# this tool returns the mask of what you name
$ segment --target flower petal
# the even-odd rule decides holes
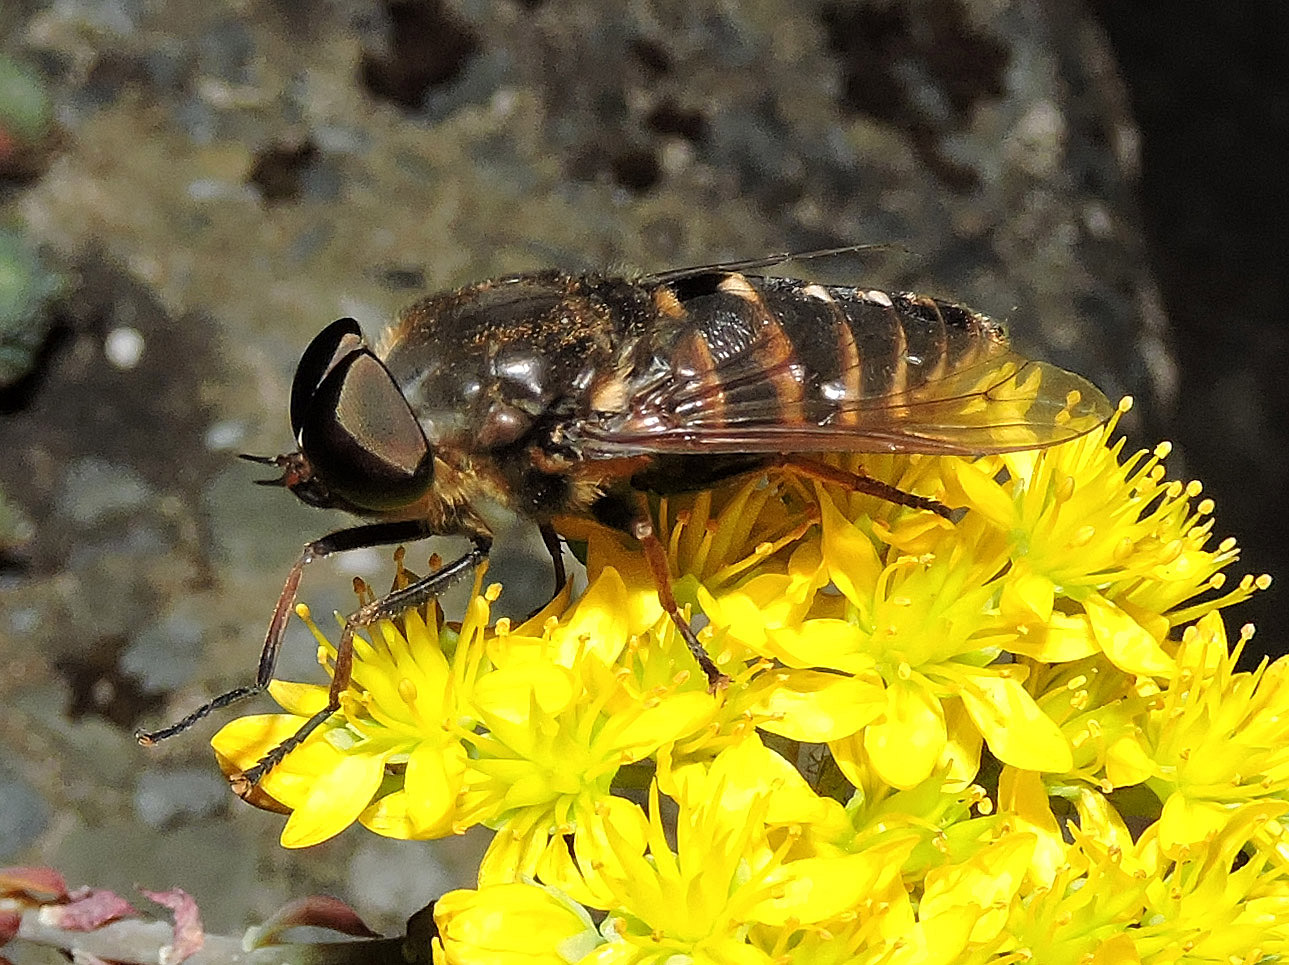
[[[778,660],[790,667],[800,668],[823,667],[853,674],[870,669],[875,664],[866,647],[869,639],[857,626],[843,619],[817,618],[792,626],[766,630],[767,641],[760,650],[764,655]]]
[[[1043,625],[1023,624],[1017,627],[1019,633],[1004,645],[1010,651],[1049,663],[1061,663],[1085,658],[1100,651],[1089,620],[1085,614],[1067,614],[1054,612]]]
[[[752,712],[769,718],[759,723],[762,729],[795,740],[818,743],[832,741],[856,732],[874,720],[886,707],[886,696],[881,685],[860,678],[809,670],[787,670],[764,676],[772,685],[753,706]]]
[[[502,665],[478,678],[472,693],[474,704],[482,712],[511,723],[526,724],[535,708],[543,714],[555,715],[569,707],[580,693],[571,670],[565,665],[552,663],[553,654],[549,646],[534,646],[521,652],[499,653],[498,658]],[[519,659],[506,659],[512,655]]]
[[[412,840],[420,838],[408,813],[409,805],[413,804],[404,788],[400,789],[382,796],[370,804],[359,817],[359,822],[370,831],[385,837],[403,840]]]
[[[641,609],[649,610],[655,623],[662,613],[656,591],[650,587],[647,592],[653,596],[653,604],[645,607],[639,598],[646,594],[638,586],[628,595],[627,587],[616,569],[607,566],[588,588],[573,609],[553,632],[551,638],[556,647],[555,660],[563,666],[571,667],[580,652],[590,652],[607,665],[613,663],[626,643],[632,626],[645,627],[653,624],[642,624]]]
[[[832,500],[823,489],[819,486],[824,559],[830,578],[835,586],[864,613],[871,608],[872,590],[883,567],[872,541],[839,512]]]
[[[384,770],[385,754],[353,752],[343,754],[337,751],[335,764],[318,774],[306,800],[295,809],[282,831],[281,844],[289,848],[307,847],[332,837],[354,822],[369,805],[380,785]]]
[[[878,882],[896,868],[912,849],[914,842],[906,839],[893,854],[890,847],[869,849],[859,853],[835,857],[805,858],[785,864],[767,877],[766,884],[773,888],[773,895],[752,906],[747,913],[749,918],[774,927],[782,927],[789,923],[813,923],[833,918],[862,905],[865,898],[877,890]]]
[[[1138,733],[1122,735],[1110,741],[1105,751],[1105,765],[1106,777],[1115,788],[1127,787],[1141,783],[1158,772],[1158,767],[1151,758]]]
[[[1052,616],[1055,594],[1055,585],[1050,578],[1025,570],[1019,566],[1005,580],[1000,601],[1000,612],[1006,619],[1021,624],[1046,623]]]
[[[1005,927],[1011,904],[1024,882],[1032,861],[1036,840],[1032,834],[1017,831],[981,849],[969,861],[930,870],[926,875],[924,892],[918,915],[925,920],[934,918],[947,911],[964,906],[975,908],[977,916],[971,935],[973,941],[986,942],[992,939]]]
[[[477,890],[450,891],[434,902],[434,917],[447,962],[486,962],[490,965],[564,965],[581,959],[603,941],[586,912],[549,889],[530,883],[489,884]]]
[[[964,460],[945,460],[942,469],[947,487],[946,497],[951,504],[964,503],[1002,529],[1009,530],[1016,524],[1016,508],[1012,497],[1004,487],[997,482],[991,472],[987,472],[975,463]],[[986,464],[991,471],[996,468],[992,463]]]
[[[587,570],[589,583],[587,594],[611,570],[622,585],[625,603],[619,613],[626,619],[627,633],[640,634],[656,623],[663,613],[651,572],[643,555],[636,546],[629,548],[623,544],[623,537],[619,534],[614,536],[596,536],[588,542]]]
[[[1005,766],[1000,774],[998,788],[998,808],[1011,816],[1017,830],[1034,834],[1037,842],[1033,855],[1030,870],[1038,882],[1046,886],[1051,884],[1058,873],[1066,864],[1066,845],[1058,822],[1052,810],[1049,796],[1039,773]]]
[[[244,768],[251,766],[270,750],[297,732],[303,721],[298,717],[288,714],[254,715],[237,718],[224,725],[211,739],[211,746],[217,753]]]
[[[329,686],[279,680],[272,680],[269,685],[270,696],[287,712],[298,717],[307,718],[322,710],[327,704],[329,697]]]
[[[864,730],[864,747],[875,770],[888,783],[898,788],[910,788],[924,780],[931,774],[945,746],[947,734],[943,710],[939,701],[925,686],[916,682],[898,679],[887,685],[885,714]]]
[[[964,705],[992,751],[1001,761],[1023,770],[1065,772],[1073,768],[1073,755],[1068,741],[1055,722],[1045,714],[1021,684],[1010,676],[986,671],[970,676],[969,685],[963,687],[959,693]]]
[[[302,718],[286,714],[254,715],[233,720],[223,727],[210,741],[218,757],[235,765],[237,769],[244,770],[254,765],[273,749],[295,734],[304,722]],[[324,739],[325,724],[300,746],[293,750],[261,779],[258,788],[288,809],[294,809],[305,801],[318,776],[330,768],[339,751]]]
[[[404,780],[404,789],[408,797],[407,813],[415,838],[433,838],[443,836],[454,831],[455,806],[465,767],[466,752],[459,742],[455,741],[440,744],[424,739],[414,747],[408,758]]]
[[[1096,593],[1084,600],[1084,608],[1089,618],[1094,636],[1108,659],[1122,670],[1145,675],[1171,675],[1175,669],[1175,662],[1159,645],[1155,638],[1138,622],[1117,606]]]
[[[592,753],[606,758],[611,752],[625,761],[638,759],[650,753],[663,744],[672,742],[693,733],[707,724],[716,711],[716,701],[705,691],[688,691],[671,694],[651,706],[642,707],[633,714],[618,714],[609,718],[592,742]]]
[[[1158,824],[1160,848],[1170,857],[1179,857],[1187,846],[1199,844],[1215,836],[1236,816],[1237,809],[1229,805],[1217,802],[1190,798],[1180,791],[1174,791],[1164,804]]]

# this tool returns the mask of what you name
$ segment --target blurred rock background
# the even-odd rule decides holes
[[[189,889],[214,930],[235,931],[292,897],[323,890],[343,897],[387,931],[446,887],[468,881],[480,841],[400,844],[357,830],[303,853],[276,847],[281,818],[246,808],[228,793],[204,743],[215,723],[147,752],[130,738],[251,677],[267,617],[299,544],[345,522],[248,484],[257,474],[233,455],[289,448],[285,400],[298,353],[324,323],[351,313],[371,332],[420,292],[543,266],[658,268],[855,242],[892,243],[890,249],[796,268],[822,279],[947,295],[1011,322],[1016,342],[1138,399],[1128,428],[1136,445],[1174,440],[1173,473],[1200,476],[1218,503],[1218,534],[1239,536],[1246,570],[1286,575],[1285,310],[1284,190],[1277,170],[1289,121],[1289,86],[1274,68],[1288,33],[1285,10],[1268,0],[1232,5],[1120,3],[1031,5],[1017,0],[623,0],[167,0],[5,0],[0,10],[0,658],[0,863],[55,863],[75,883]],[[491,574],[508,587],[503,601],[522,612],[550,579],[532,533],[509,532]],[[388,558],[371,552],[310,568],[302,595],[318,612],[347,607],[351,574],[387,581]],[[1259,620],[1261,647],[1279,653],[1286,638],[1275,587],[1233,618]],[[289,636],[284,675],[317,675],[311,641],[298,628]]]

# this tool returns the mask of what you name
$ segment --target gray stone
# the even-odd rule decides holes
[[[10,862],[19,861],[24,850],[29,847],[48,823],[50,814],[49,805],[38,791],[7,767],[0,767],[0,860]]]

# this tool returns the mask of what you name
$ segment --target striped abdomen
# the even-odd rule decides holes
[[[685,329],[671,355],[676,374],[695,377],[712,391],[710,401],[733,407],[732,418],[759,399],[778,405],[785,422],[818,421],[822,415],[837,423],[858,422],[865,404],[885,399],[916,397],[918,388],[973,360],[1004,338],[1001,328],[990,319],[930,297],[805,283],[797,280],[729,274],[712,291],[679,300],[687,312]]]
[[[946,376],[966,370],[1004,349],[1006,339],[998,323],[961,307],[924,296],[812,284],[792,279],[750,276],[732,272],[700,276],[659,286],[651,294],[661,320],[652,347],[651,374],[642,380],[631,415],[617,429],[625,433],[754,424],[851,426],[857,428],[901,419],[905,406],[940,388]]]

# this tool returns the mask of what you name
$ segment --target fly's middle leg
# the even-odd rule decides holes
[[[660,603],[671,619],[707,678],[710,692],[714,693],[729,684],[729,678],[721,672],[703,646],[689,622],[680,611],[674,596],[670,571],[665,549],[656,534],[653,522],[648,515],[646,506],[646,513],[631,523],[632,534],[641,544],[657,591]]]

